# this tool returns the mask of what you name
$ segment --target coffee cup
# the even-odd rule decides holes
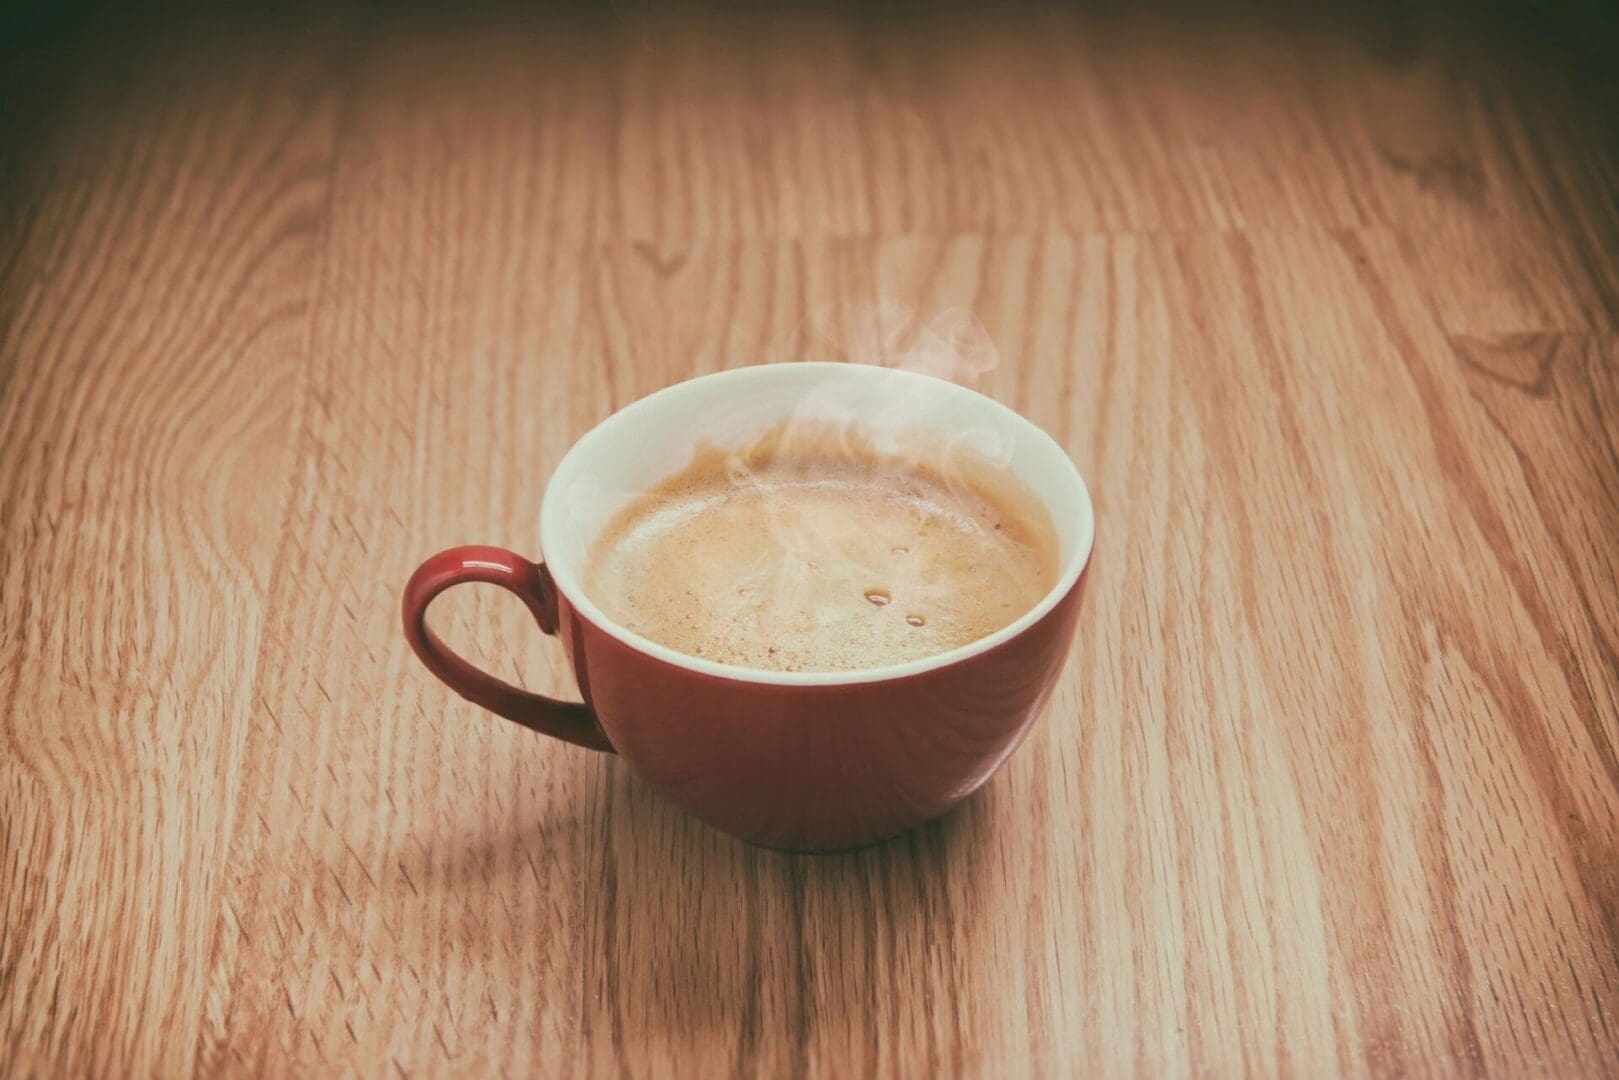
[[[450,548],[425,560],[406,585],[403,601],[404,634],[421,661],[460,696],[525,727],[592,750],[616,754],[668,800],[727,833],[766,846],[799,850],[834,850],[879,841],[942,814],[984,784],[1026,736],[1057,680],[1074,636],[1094,535],[1093,509],[1085,483],[1063,449],[1032,422],[982,394],[929,375],[859,364],[804,362],[745,367],[702,376],[666,388],[621,409],[581,437],[556,466],[540,506],[538,540],[543,562],[484,544]],[[993,459],[1043,504],[1055,533],[1055,581],[1033,606],[991,634],[936,654],[901,662],[831,671],[764,670],[729,664],[675,650],[610,619],[581,585],[592,544],[620,508],[687,462],[702,446],[735,444],[769,427],[808,418],[874,428],[924,429]],[[583,701],[560,701],[511,686],[456,655],[425,623],[429,604],[443,590],[469,581],[497,584],[521,598],[543,631],[560,639]]]

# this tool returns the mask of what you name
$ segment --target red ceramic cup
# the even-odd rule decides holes
[[[556,467],[541,505],[539,538],[544,563],[487,545],[451,548],[428,559],[410,579],[402,601],[405,635],[424,664],[461,696],[526,727],[595,750],[617,754],[668,799],[718,828],[754,843],[796,849],[846,848],[884,838],[941,814],[982,785],[1023,739],[1052,689],[1071,645],[1093,538],[1093,510],[1084,482],[1064,451],[1038,427],[986,396],[926,375],[853,364],[791,363],[734,369],[677,384],[626,407],[583,436]],[[580,589],[583,564],[594,537],[619,506],[687,463],[698,443],[737,444],[768,426],[794,416],[841,419],[879,432],[886,425],[923,426],[1000,458],[1047,505],[1059,536],[1061,572],[1049,594],[1009,626],[978,641],[914,662],[833,673],[775,672],[725,665],[674,651],[614,623]],[[558,701],[512,687],[455,655],[425,624],[426,609],[440,591],[463,582],[497,583],[523,599],[544,632],[561,638],[584,703]]]

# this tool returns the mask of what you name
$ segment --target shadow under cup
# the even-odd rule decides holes
[[[926,375],[854,364],[792,363],[734,369],[680,383],[627,406],[582,437],[557,465],[541,507],[542,566],[498,547],[455,547],[424,562],[405,590],[405,633],[425,664],[464,697],[531,728],[620,756],[667,798],[723,831],[766,846],[817,850],[861,845],[895,834],[943,813],[984,783],[1022,740],[1054,685],[1072,639],[1094,534],[1092,503],[1077,469],[1052,438],[1016,413],[973,391]],[[739,668],[676,652],[610,621],[581,589],[586,560],[596,537],[624,504],[687,464],[701,442],[739,447],[775,425],[797,419],[851,424],[869,433],[923,429],[1002,464],[1045,504],[1056,532],[1060,557],[1056,585],[1011,625],[968,645],[908,663],[838,672],[782,672]],[[508,686],[456,657],[425,625],[425,609],[439,591],[465,581],[495,582],[520,595],[545,631],[560,636],[585,704],[555,702]]]

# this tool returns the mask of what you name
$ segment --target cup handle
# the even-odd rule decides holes
[[[435,597],[452,586],[470,582],[496,584],[518,596],[531,611],[543,632],[553,635],[559,630],[555,588],[545,567],[499,547],[466,544],[437,553],[422,563],[405,586],[402,609],[405,635],[416,655],[432,673],[465,699],[532,730],[593,750],[615,752],[587,704],[561,701],[521,690],[475,667],[451,650],[426,624],[426,611]]]

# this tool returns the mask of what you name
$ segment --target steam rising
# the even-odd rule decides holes
[[[651,581],[679,581],[683,590],[660,615],[688,652],[724,662],[796,670],[858,667],[929,655],[993,631],[1016,617],[1050,585],[1039,580],[1045,551],[1055,574],[1055,543],[1048,514],[1006,471],[1013,451],[1007,425],[963,424],[958,398],[919,390],[913,372],[971,386],[997,367],[1000,355],[982,324],[966,309],[948,309],[926,320],[893,299],[841,301],[815,311],[805,323],[806,337],[852,364],[879,369],[869,378],[805,380],[806,391],[788,401],[706,400],[700,421],[679,420],[710,436],[698,442],[690,459],[666,461],[661,483],[634,492],[612,492],[594,481],[576,482],[567,497],[579,520],[612,518],[598,538],[586,591],[615,588],[597,570],[613,560],[602,553],[643,524],[642,536],[692,536],[694,516],[717,512],[718,531],[703,532],[705,551],[725,553],[723,566],[690,546],[678,557],[643,547],[639,565],[661,565]],[[651,590],[642,588],[619,604],[621,621],[656,638],[649,624],[630,610]]]
[[[815,311],[805,323],[811,338],[842,354],[848,361],[927,374],[969,386],[977,386],[982,377],[999,366],[999,352],[981,322],[966,308],[948,308],[924,323],[914,308],[889,298],[872,301],[839,300]]]
[[[822,486],[841,485],[903,506],[918,536],[930,528],[973,533],[995,548],[1015,544],[1013,532],[985,535],[984,476],[1005,465],[1013,449],[990,427],[944,430],[929,421],[928,406],[907,392],[906,379],[896,376],[852,398],[847,385],[829,384],[808,394],[785,420],[758,439],[728,452],[724,469],[733,489],[761,502],[774,551],[736,569],[738,595],[758,635],[783,632],[782,613],[796,612],[795,633],[824,632],[839,625],[876,618],[899,620],[919,637],[929,618],[949,604],[960,580],[941,580],[936,568],[906,543],[875,543],[847,517],[809,510],[802,485],[791,475],[800,463],[836,461],[838,469],[811,483]],[[815,312],[807,322],[808,333],[852,362],[974,385],[999,364],[999,353],[982,324],[966,309],[947,309],[924,323],[913,309],[889,298],[873,302],[839,301]],[[828,564],[836,564],[846,586],[805,612],[803,599],[828,578]],[[952,497],[943,503],[931,494],[941,487]]]

